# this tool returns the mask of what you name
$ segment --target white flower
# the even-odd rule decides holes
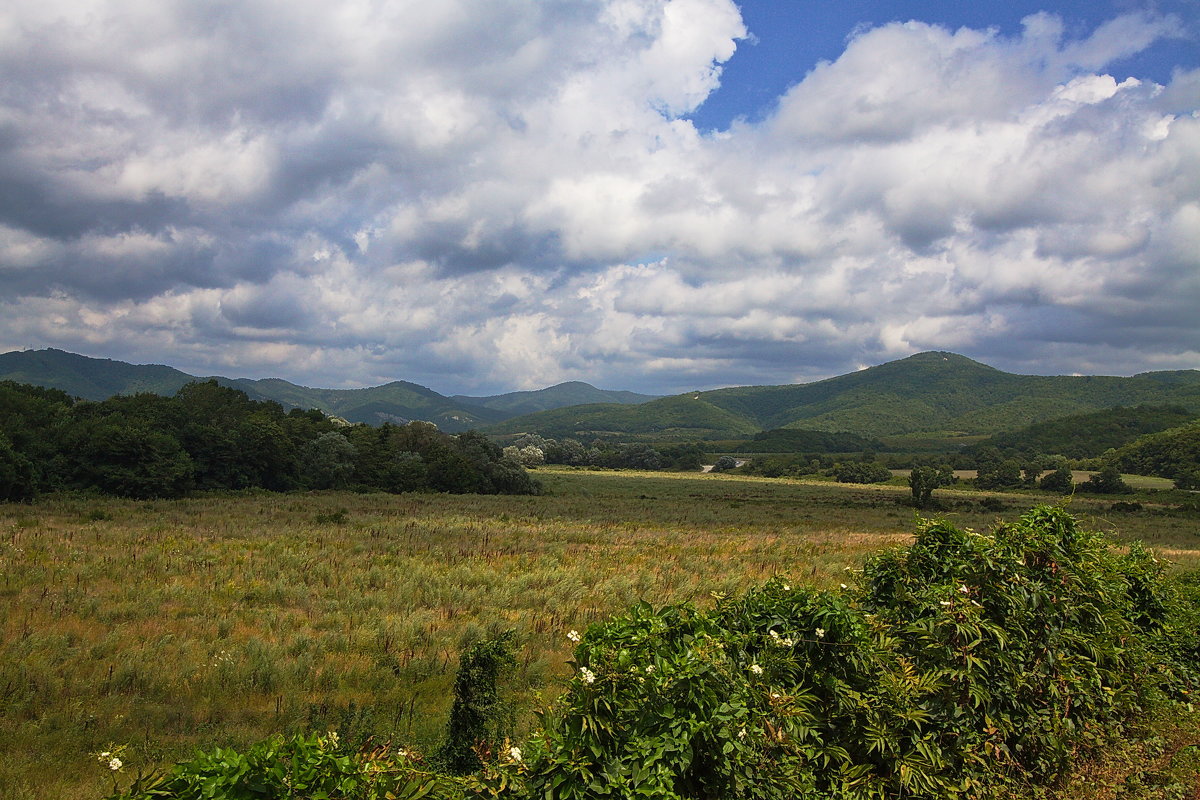
[[[773,699],[780,699],[781,695],[780,694],[776,692],[772,692],[769,696]]]
[[[953,602],[946,600],[942,601],[939,601],[940,605],[943,606],[951,606]]]
[[[791,587],[787,584],[783,584],[781,588],[785,591],[790,591]]]
[[[654,671],[654,665],[650,664],[652,665],[647,665],[645,669],[646,674],[652,674]]]
[[[738,737],[740,739],[744,739],[746,735],[746,730],[744,727],[739,730]]]
[[[581,635],[576,630],[572,630],[567,634],[567,638],[571,641],[577,643],[581,641]]]
[[[762,675],[763,671],[762,667],[757,664],[752,664],[749,668],[752,673],[756,675]]]
[[[397,751],[397,756],[401,758],[406,758],[410,755],[407,750],[402,748]]]
[[[515,762],[522,762],[522,752],[518,747],[514,746],[510,748],[509,753],[510,759]]]
[[[969,588],[964,584],[959,587],[958,592],[964,594],[969,594],[970,592]]]
[[[769,630],[769,635],[774,639],[778,640],[779,639],[779,635],[775,630],[771,630],[770,632]]]
[[[822,628],[815,628],[815,635],[822,640],[825,636],[826,631]]]
[[[840,588],[844,590],[848,588],[847,584],[843,583],[841,583],[840,586]]]
[[[580,675],[584,682],[588,684],[594,683],[596,677],[593,671],[592,671],[586,667],[580,667]]]
[[[106,760],[110,759],[112,755],[110,751],[105,751],[98,754],[98,758],[101,760]]]
[[[114,771],[120,770],[123,765],[122,761],[119,758],[113,757],[108,763],[109,768]]]

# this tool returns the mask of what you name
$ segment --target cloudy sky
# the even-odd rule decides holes
[[[310,386],[356,387],[405,378],[444,393],[488,394],[574,380],[653,393],[814,380],[931,349],[952,350],[1012,372],[1114,374],[1200,366],[1200,0],[1065,2],[889,2],[882,0],[8,0],[0,6],[0,351],[48,347],[207,374],[284,378]]]

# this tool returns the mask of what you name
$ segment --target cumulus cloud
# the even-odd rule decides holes
[[[0,277],[0,345],[52,346],[126,359],[169,363],[199,373],[275,374],[316,385],[364,385],[405,378],[448,393],[534,388],[569,378],[646,392],[813,379],[924,349],[951,349],[1024,371],[1119,372],[1195,365],[1200,343],[1193,309],[1200,305],[1200,72],[1178,71],[1167,85],[1110,74],[1108,65],[1185,30],[1171,17],[1125,14],[1076,37],[1053,14],[1030,15],[1017,35],[913,21],[857,30],[840,56],[801,75],[761,121],[701,134],[686,117],[719,88],[722,67],[749,35],[732,0],[501,0],[493,3],[360,0],[196,4],[137,0],[13,0],[0,14]]]

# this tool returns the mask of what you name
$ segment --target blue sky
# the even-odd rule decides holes
[[[908,0],[741,0],[738,5],[753,41],[740,43],[737,55],[724,65],[720,86],[692,116],[700,128],[725,129],[735,117],[758,119],[771,110],[777,98],[822,60],[833,61],[843,52],[848,37],[859,27],[917,20],[951,27],[994,28],[1008,36],[1019,34],[1022,18],[1045,10],[1063,17],[1068,31],[1086,35],[1108,20],[1125,13],[1154,12],[1177,17],[1187,35],[1160,41],[1143,51],[1113,63],[1111,68],[1120,79],[1131,76],[1167,84],[1174,70],[1200,68],[1200,3],[1193,0],[1169,0],[1165,2],[1039,2],[1035,0],[915,2]]]
[[[927,350],[951,350],[1015,373],[1124,375],[1200,364],[1200,2],[742,2],[707,0],[315,0],[163,3],[159,0],[10,0],[0,6],[0,350],[49,347],[139,363],[165,363],[196,374],[283,378],[309,386],[354,387],[407,379],[445,393],[490,394],[580,379],[604,387],[662,394],[722,386],[812,381]]]

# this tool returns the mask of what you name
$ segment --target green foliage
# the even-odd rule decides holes
[[[1152,475],[1175,479],[1179,488],[1200,488],[1200,420],[1180,427],[1143,437],[1116,452],[1113,457],[1114,464],[1124,471],[1137,474]]]
[[[477,771],[499,754],[513,724],[511,707],[502,699],[498,684],[501,675],[514,665],[515,631],[509,630],[495,637],[478,642],[462,653],[454,685],[454,698],[447,729],[447,739],[434,759],[452,773],[461,775]]]
[[[885,449],[884,444],[878,440],[869,438],[846,432],[830,432],[800,429],[781,428],[758,433],[739,448],[736,452],[755,453],[846,453],[863,451],[868,449],[877,450]]]
[[[1159,406],[1141,405],[1136,407],[1119,407],[1073,415],[1031,425],[1020,430],[996,434],[974,446],[965,449],[968,455],[984,447],[995,447],[1009,456],[1030,456],[1040,454],[1057,454],[1074,459],[1101,457],[1107,450],[1128,445],[1143,436],[1176,427],[1195,418],[1195,413],[1181,406]]]
[[[1021,486],[1023,481],[1020,463],[1013,459],[980,465],[975,482],[977,488],[989,490],[1007,489]]]
[[[1119,557],[1060,509],[1042,507],[988,535],[959,530],[945,522],[925,522],[912,547],[882,555],[867,564],[862,591],[818,592],[775,581],[738,599],[722,599],[711,613],[684,604],[656,611],[643,603],[624,618],[592,627],[576,652],[577,675],[538,742],[539,758],[528,767],[529,796],[552,798],[633,797],[680,798],[934,798],[1024,795],[1062,774],[1080,752],[1103,742],[1163,691],[1181,696],[1197,686],[1195,607],[1162,580],[1161,567],[1142,549]]]
[[[908,481],[912,495],[912,501],[915,507],[921,509],[929,508],[931,504],[933,491],[939,487],[951,485],[954,480],[953,472],[949,466],[938,467],[926,466],[917,466],[910,473]]]
[[[885,482],[891,479],[892,475],[890,470],[882,464],[875,462],[854,461],[841,463],[834,469],[834,476],[839,482],[848,483],[860,483],[864,484]]]
[[[1063,494],[1070,494],[1074,489],[1073,474],[1067,466],[1061,466],[1041,477],[1037,484],[1041,490]]]
[[[1125,482],[1115,465],[1109,464],[1101,469],[1099,473],[1092,474],[1088,480],[1081,483],[1077,486],[1078,491],[1083,492],[1101,494],[1128,494],[1134,490]]]
[[[221,747],[197,754],[193,759],[180,763],[164,775],[137,776],[126,790],[112,794],[108,800],[266,800],[270,798],[305,798],[309,800],[445,800],[463,796],[461,785],[452,779],[429,772],[402,753],[394,754],[384,750],[366,754],[344,750],[335,731],[327,734],[289,737],[274,736],[242,752]]]
[[[737,466],[737,461],[732,456],[724,455],[717,459],[712,468],[712,472],[721,472],[736,468]]]
[[[184,385],[174,397],[146,394],[112,397],[101,402],[73,402],[60,392],[0,382],[0,416],[5,438],[0,443],[0,500],[22,500],[48,489],[89,489],[132,498],[178,497],[192,490],[240,490],[260,487],[268,490],[362,488],[394,492],[432,490],[458,492],[536,494],[540,489],[519,463],[503,458],[499,448],[474,431],[453,438],[427,423],[412,423],[401,428],[386,424],[378,428],[338,425],[318,411],[285,411],[278,403],[253,401],[243,392],[210,381]]]

